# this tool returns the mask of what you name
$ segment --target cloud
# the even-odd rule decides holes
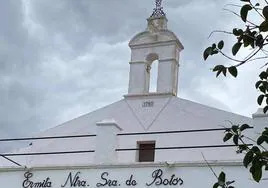
[[[127,93],[130,53],[128,42],[132,36],[146,28],[146,19],[152,13],[153,5],[152,1],[136,0],[115,0],[111,1],[103,0],[81,0],[77,1],[71,0],[58,1],[46,0],[10,0],[0,2],[0,20],[2,24],[0,34],[0,127],[4,137],[14,137],[30,135],[38,131],[54,126],[100,107],[121,99],[123,95]],[[209,69],[214,65],[208,63],[204,64],[202,60],[202,51],[210,42],[207,38],[210,32],[216,28],[224,29],[230,27],[230,16],[220,10],[227,1],[214,0],[186,1],[169,0],[165,2],[165,9],[169,22],[169,28],[176,33],[186,48],[182,53],[179,83],[179,97],[190,99],[202,103],[243,114],[249,115],[254,107],[254,101],[246,107],[245,101],[254,100],[255,94],[251,93],[243,95],[236,93],[236,89],[249,90],[246,86],[252,82],[246,74],[256,74],[247,68],[243,77],[234,84],[232,80],[212,79],[214,75]],[[215,61],[227,61],[220,58],[216,58]],[[240,84],[246,80],[246,85]]]

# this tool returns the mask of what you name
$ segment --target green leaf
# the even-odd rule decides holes
[[[251,149],[252,152],[256,153],[260,153],[260,149],[256,146],[253,146]]]
[[[207,59],[210,54],[211,56],[212,51],[212,47],[209,47],[205,49],[203,55],[204,60],[206,60]]]
[[[232,138],[233,134],[231,133],[226,133],[223,139],[224,143],[225,142]]]
[[[240,126],[234,125],[231,127],[232,131],[236,133],[239,127]]]
[[[253,175],[253,179],[257,182],[259,182],[261,180],[262,176],[262,166],[260,161],[258,160],[257,159],[253,165],[252,163],[252,165],[254,169],[252,175]]]
[[[222,65],[218,65],[213,68],[213,72],[217,72],[216,77],[218,77],[222,71],[225,75],[226,73],[226,67]]]
[[[261,180],[262,174],[262,170],[263,169],[259,168],[256,170],[255,171],[253,175],[253,179],[257,182],[259,182]]]
[[[264,152],[261,154],[266,157],[268,157],[268,151]],[[268,166],[268,163],[267,164]]]
[[[266,95],[260,95],[257,100],[258,104],[261,105],[265,96]]]
[[[244,151],[248,149],[246,144],[242,144],[244,145],[239,145],[239,149],[240,151]]]
[[[264,93],[266,94],[266,87],[263,85],[259,87],[259,90]]]
[[[239,29],[234,28],[233,30],[233,34],[236,36],[240,36],[241,35],[239,31],[237,30]]]
[[[225,76],[226,76],[227,70],[226,68],[222,70],[222,72],[224,75]]]
[[[238,72],[236,67],[234,66],[232,66],[228,68],[229,73],[233,76],[236,77],[237,77]]]
[[[266,90],[264,86],[263,85],[259,87],[259,89],[262,93],[266,93]]]
[[[216,74],[216,77],[218,77],[222,71],[218,71]]]
[[[268,110],[268,106],[265,106],[263,110],[263,111],[265,114]]]
[[[268,136],[267,135],[263,135],[264,136],[264,140],[268,145]],[[268,153],[267,152],[267,154],[268,154]],[[268,158],[268,155],[267,156]],[[268,163],[267,162],[267,164],[268,164]]]
[[[224,172],[221,172],[218,178],[218,181],[221,182],[225,182],[226,178],[226,176]]]
[[[244,47],[246,47],[250,45],[254,48],[254,40],[251,35],[250,37],[248,32],[247,35],[243,35],[243,39]]]
[[[222,39],[218,44],[218,48],[221,50],[224,46],[224,41]]]
[[[265,137],[264,136],[260,136],[257,140],[257,144],[260,145],[265,141]]]
[[[233,141],[235,145],[238,145],[238,141],[239,137],[238,135],[234,135],[233,137]]]
[[[232,48],[232,54],[235,56],[239,50],[242,44],[241,42],[237,42]]]
[[[240,34],[241,35],[244,33],[242,29],[238,29],[238,31]]]
[[[251,36],[252,34],[252,38],[253,37],[259,32],[255,31],[252,31]]]
[[[262,80],[265,79],[267,79],[268,77],[268,73],[264,71],[262,72],[261,73],[259,76]]]
[[[213,186],[213,188],[218,188],[219,184],[217,183],[216,182]]]
[[[268,136],[268,129],[266,127],[265,129],[262,133],[262,135]]]
[[[261,34],[257,36],[256,39],[256,46],[262,47],[264,42],[263,37]]]
[[[266,90],[264,86],[263,85],[259,87],[259,90],[264,93],[266,93]]]
[[[240,131],[244,131],[245,129],[252,128],[247,124],[243,124],[242,126],[241,124]]]
[[[257,81],[255,85],[256,89],[259,88],[260,84],[261,86],[262,81],[258,81],[258,83]]]
[[[253,174],[255,170],[253,166],[251,166],[249,172],[250,170],[251,174]]]
[[[268,30],[268,21],[266,20],[264,21],[260,24],[259,29],[261,32],[267,32]]]
[[[247,153],[244,158],[243,161],[244,166],[247,168],[250,163],[252,162],[254,153],[251,151],[247,152]]]
[[[228,181],[227,180],[226,185],[230,185],[234,183],[236,181]]]
[[[266,136],[265,139],[266,144],[268,144],[268,136]],[[268,156],[267,155],[267,157],[268,157]],[[267,164],[268,164],[268,163],[267,162]]]
[[[262,86],[266,89],[264,90],[268,90],[268,82],[266,81],[262,81]]]
[[[218,65],[214,67],[213,70],[215,72],[223,69],[225,67],[222,65]]]
[[[247,21],[247,17],[248,13],[252,8],[251,5],[247,4],[245,5],[241,8],[240,14],[241,18],[245,23]]]
[[[268,6],[266,6],[264,7],[262,12],[265,18],[268,19]]]
[[[218,50],[216,49],[214,49],[211,54],[211,55],[218,54]]]

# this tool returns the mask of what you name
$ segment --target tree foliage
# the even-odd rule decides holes
[[[223,139],[224,143],[231,139],[233,143],[238,147],[237,152],[238,153],[245,153],[244,160],[243,158],[243,163],[246,168],[249,168],[249,172],[252,174],[253,179],[257,182],[261,181],[263,170],[268,170],[268,153],[267,149],[263,146],[264,143],[268,144],[268,128],[265,128],[261,135],[257,138],[256,144],[246,144],[245,138],[249,139],[242,133],[247,129],[253,128],[248,125],[248,124],[244,124],[240,126],[238,125],[234,125],[229,129],[226,130],[226,133]]]
[[[231,31],[215,31],[211,33],[211,35],[217,32],[224,34],[226,34],[235,39],[230,52],[225,52],[225,42],[222,40],[206,48],[203,53],[204,60],[206,60],[212,56],[219,55],[223,56],[233,63],[229,66],[223,65],[217,65],[212,69],[216,74],[216,78],[220,75],[237,77],[241,66],[248,64],[250,62],[262,61],[263,65],[260,70],[259,77],[255,85],[255,86],[259,93],[257,100],[258,105],[263,106],[264,113],[268,112],[268,70],[267,66],[268,52],[268,0],[235,0],[235,4],[229,4],[223,9],[238,17],[242,25],[237,23]],[[262,179],[264,173],[268,171],[268,152],[264,145],[268,143],[268,128],[267,126],[255,141],[249,138],[244,135],[244,131],[253,128],[247,124],[243,124],[241,125],[234,125],[226,130],[223,140],[224,142],[231,141],[237,146],[237,153],[244,153],[243,165],[249,170],[249,172],[257,183]],[[217,178],[219,180],[214,184],[213,188],[223,187],[224,188],[234,188],[233,181],[227,181],[225,173],[221,172]],[[245,139],[249,139],[255,144],[246,144]]]
[[[231,128],[226,129],[225,134],[223,138],[223,142],[232,141],[237,147],[237,153],[245,153],[244,157],[243,162],[244,167],[248,169],[252,176],[252,177],[256,182],[260,182],[265,171],[268,171],[268,152],[266,148],[265,149],[264,144],[268,144],[268,128],[265,128],[264,130],[261,134],[257,139],[256,141],[255,141],[248,137],[243,134],[245,130],[254,128],[247,124],[243,124],[241,125],[234,125],[233,124]],[[234,184],[235,182],[234,180],[230,181],[227,180],[226,175],[223,171],[217,177],[217,181],[213,186],[213,188],[234,188]],[[246,139],[248,139],[254,142],[256,144],[247,144],[245,140]]]
[[[252,61],[263,60],[264,64],[263,68],[267,68],[266,67],[268,63],[264,61],[268,59],[268,47],[267,49],[268,41],[268,1],[263,0],[262,4],[256,1],[253,5],[253,0],[239,0],[245,4],[241,5],[229,4],[229,6],[236,7],[240,7],[240,14],[228,9],[224,9],[232,12],[235,16],[239,16],[241,20],[244,24],[243,28],[236,27],[231,30],[233,31],[215,31],[231,35],[235,40],[230,55],[224,51],[224,41],[222,40],[217,43],[213,43],[212,45],[205,49],[203,55],[205,61],[208,57],[220,54],[233,62],[234,64],[230,66],[220,65],[216,65],[213,69],[217,77],[222,74],[226,77],[228,73],[234,77],[238,77],[238,68],[243,65]],[[261,93],[257,101],[259,105],[265,104],[264,109],[265,114],[268,110],[268,69],[261,71],[259,77],[260,78],[256,84],[256,87]],[[237,54],[244,48],[248,52],[242,59],[236,58]],[[253,21],[249,18],[258,17],[258,20]],[[255,12],[256,16],[254,14]]]

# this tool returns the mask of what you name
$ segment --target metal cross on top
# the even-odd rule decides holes
[[[156,0],[155,5],[156,3],[156,8],[160,8],[162,3],[162,0]]]
[[[162,0],[155,0],[156,9],[155,7],[154,10],[151,16],[153,18],[157,18],[165,16],[165,14],[163,10],[163,7],[161,6],[162,2]]]

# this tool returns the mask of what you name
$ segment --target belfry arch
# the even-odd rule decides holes
[[[148,93],[156,93],[157,91],[157,82],[158,74],[159,58],[158,54],[154,53],[151,53],[147,55],[146,59],[147,69],[148,79],[147,84],[148,84],[147,89],[148,87]]]
[[[140,33],[133,37],[129,43],[129,47],[131,48],[131,55],[130,68],[128,96],[153,95],[170,95],[177,96],[178,83],[179,59],[179,55],[183,47],[181,43],[174,33],[168,30],[167,25],[167,20],[165,15],[159,14],[153,15],[147,19],[148,25],[145,31]],[[152,76],[152,67],[157,70],[157,78],[153,81],[149,79],[153,77]],[[155,89],[151,90],[152,83],[155,85]],[[153,66],[158,63],[157,67]]]

